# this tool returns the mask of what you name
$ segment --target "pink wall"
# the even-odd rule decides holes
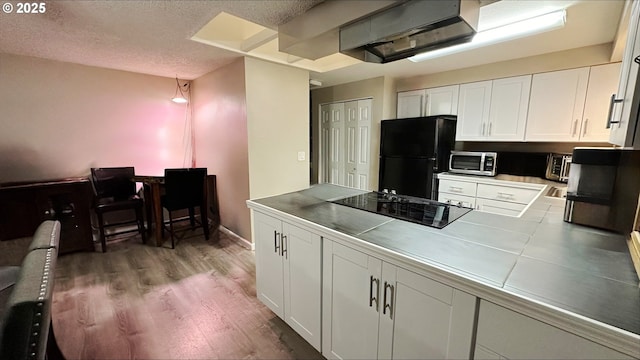
[[[137,174],[163,174],[163,168],[189,166],[188,136],[183,140],[185,125],[185,105],[178,105],[170,101],[175,89],[174,79],[6,54],[0,54],[0,182],[38,180],[89,175],[90,167],[121,166],[135,166]]]
[[[194,118],[196,135],[196,166],[207,167],[210,174],[216,174],[222,225],[245,239],[251,239],[250,214],[245,202],[249,197],[249,174],[245,76],[245,64],[243,58],[197,79],[193,83]]]

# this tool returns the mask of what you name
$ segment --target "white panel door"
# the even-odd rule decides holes
[[[582,120],[589,73],[589,68],[572,69],[538,74],[533,74],[525,137],[526,141],[579,141],[580,124]]]
[[[346,122],[345,135],[346,146],[345,150],[346,156],[346,186],[365,190],[369,189],[370,149],[371,117],[371,99],[361,100],[346,102],[345,107]]]
[[[330,126],[331,122],[331,108],[330,104],[321,105],[320,116],[321,147],[319,156],[321,169],[320,180],[321,183],[330,183],[330,138],[331,130]]]
[[[525,136],[525,130],[528,108],[531,83],[531,75],[522,76],[493,80],[492,85],[491,101],[488,126],[486,132],[488,139],[492,141],[523,141]]]
[[[382,262],[378,259],[328,240],[324,238],[323,247],[323,280],[324,284],[323,299],[323,356],[330,359],[378,359],[378,314],[381,304],[380,297],[382,284],[380,279]]]
[[[345,185],[345,163],[344,144],[345,120],[344,103],[331,103],[330,108],[329,145],[329,183],[339,185]]]
[[[597,142],[608,142],[610,135],[610,129],[607,129],[607,120],[610,101],[612,95],[616,92],[620,75],[621,63],[612,63],[603,65],[591,67],[585,103],[583,118],[580,131],[580,141]]]
[[[457,115],[458,107],[459,85],[448,86],[426,89],[425,93],[425,115]]]
[[[254,224],[254,236],[256,247],[255,253],[256,257],[256,287],[258,299],[279,317],[284,318],[284,311],[283,260],[281,254],[282,248],[280,242],[282,234],[282,224],[280,220],[257,212],[253,212]]]
[[[491,96],[492,81],[483,81],[481,82],[469,83],[460,85],[458,107],[458,115],[456,129],[456,141],[467,140],[482,140],[486,138],[487,129],[488,125]]]
[[[469,359],[471,354],[476,304],[475,297],[425,277],[384,262],[383,266],[382,305],[380,324],[380,358],[405,359]]]
[[[282,255],[284,259],[284,274],[285,320],[294,330],[319,351],[321,351],[321,292],[322,288],[321,279],[321,237],[308,231],[283,222]]]
[[[397,118],[404,118],[419,117],[424,115],[424,108],[425,90],[415,90],[413,91],[399,92],[397,95]]]

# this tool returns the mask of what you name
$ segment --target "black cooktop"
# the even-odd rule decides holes
[[[371,192],[367,193],[333,201],[332,202],[338,204],[379,214],[436,228],[443,228],[473,209],[462,207],[439,202],[432,200],[408,196],[391,194],[379,192]]]

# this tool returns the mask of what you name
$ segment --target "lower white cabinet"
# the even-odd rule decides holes
[[[484,300],[480,300],[480,304],[477,329],[474,359],[628,359],[632,359],[621,353],[555,327]]]
[[[254,227],[254,238],[256,249],[256,286],[258,299],[262,302],[319,351],[321,350],[321,293],[322,289],[321,276],[321,262],[322,240],[320,236],[267,215],[253,211]]]
[[[323,337],[322,352],[325,357],[332,359],[459,359],[470,358],[473,338],[476,297],[361,252],[324,238],[323,247]]]
[[[439,174],[438,201],[466,207],[470,207],[479,211],[503,215],[518,217],[522,211],[526,208],[529,203],[536,199],[543,185],[516,183],[518,182],[504,181],[497,182],[491,178],[486,180],[480,177],[444,174]]]

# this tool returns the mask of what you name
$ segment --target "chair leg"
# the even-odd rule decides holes
[[[194,209],[195,208],[191,207],[189,209],[188,207],[190,223],[192,230],[195,229],[195,216]]]
[[[107,251],[106,245],[106,241],[104,227],[103,214],[99,212],[97,214],[98,219],[99,231],[100,239],[102,247],[102,251],[103,253]]]
[[[138,206],[137,208],[136,206],[136,220],[139,232],[140,232],[143,243],[144,244],[146,244],[146,233],[144,225],[144,221],[142,213],[142,206]]]
[[[201,205],[200,210],[201,221],[205,237],[206,240],[209,240],[209,229],[208,218],[206,208],[206,206],[202,206]]]
[[[170,228],[171,244],[171,248],[174,249],[175,249],[174,231],[173,226],[173,221],[171,211],[167,211],[169,212],[169,224]]]

